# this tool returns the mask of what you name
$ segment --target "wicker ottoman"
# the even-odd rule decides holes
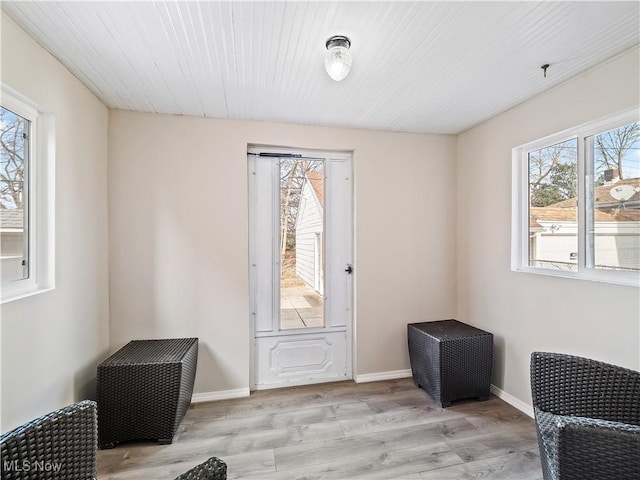
[[[161,444],[171,443],[174,435],[191,401],[197,361],[198,338],[178,339],[142,340],[132,341],[99,365],[97,369],[97,391],[99,443],[101,448],[113,448],[117,442],[133,440],[156,440]]]
[[[428,392],[441,407],[450,406],[452,401],[469,398],[487,399],[490,393],[493,353],[493,334],[454,320],[439,321],[408,324],[408,346],[414,383]]]

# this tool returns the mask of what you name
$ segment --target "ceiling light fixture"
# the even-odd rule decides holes
[[[330,37],[326,43],[327,53],[325,59],[325,68],[329,76],[336,81],[341,81],[349,74],[352,64],[352,57],[349,50],[351,43],[350,39],[348,37],[339,35]]]

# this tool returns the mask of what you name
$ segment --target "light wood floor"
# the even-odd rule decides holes
[[[172,444],[163,446],[151,443],[126,443],[98,453],[98,480],[132,479],[139,480],[156,480],[171,479],[211,456],[217,456],[228,464],[228,479],[356,479],[456,480],[477,479],[533,480],[542,478],[534,424],[530,418],[493,396],[486,402],[470,401],[455,402],[450,408],[440,409],[427,394],[415,386],[410,378],[382,382],[359,384],[347,382],[254,392],[249,398],[194,404],[187,413]]]

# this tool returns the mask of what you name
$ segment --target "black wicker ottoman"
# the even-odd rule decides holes
[[[197,361],[198,345],[198,338],[142,340],[131,341],[97,367],[97,392],[99,444],[101,448],[113,448],[117,442],[133,440],[156,440],[161,444],[171,443],[177,428],[191,402]]]
[[[428,392],[441,407],[450,406],[452,401],[469,398],[487,399],[490,393],[493,355],[493,334],[454,320],[439,321],[408,324],[408,346],[414,383]]]

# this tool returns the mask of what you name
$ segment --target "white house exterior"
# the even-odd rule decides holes
[[[323,274],[324,214],[324,172],[307,172],[302,190],[300,204],[296,221],[296,275],[310,287],[322,295],[324,290]]]
[[[0,269],[3,282],[14,280],[23,277],[24,243],[24,212],[20,209],[0,209]]]
[[[594,261],[596,266],[604,268],[616,268],[640,270],[640,179],[618,180],[594,189],[595,206],[593,223]],[[576,199],[572,198],[546,207],[530,207],[530,262],[536,266],[573,270],[577,268],[577,212]],[[622,203],[611,195],[611,189],[621,185],[628,185],[635,189],[635,194]]]

